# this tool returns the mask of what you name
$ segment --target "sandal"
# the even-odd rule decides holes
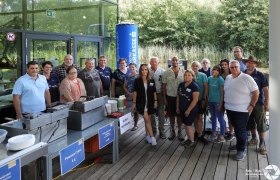
[[[138,129],[138,126],[134,126],[131,130],[132,131],[134,131]]]

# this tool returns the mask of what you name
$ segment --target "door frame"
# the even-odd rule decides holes
[[[22,63],[22,74],[26,74],[26,65],[31,59],[31,51],[30,46],[31,48],[31,42],[34,40],[43,40],[66,41],[67,45],[67,54],[72,54],[74,59],[73,63],[77,63],[77,45],[79,41],[97,42],[98,44],[98,56],[102,55],[103,49],[103,45],[102,37],[98,36],[83,35],[69,34],[50,33],[34,32],[22,32],[22,62],[26,63]],[[72,43],[74,45],[71,47]]]

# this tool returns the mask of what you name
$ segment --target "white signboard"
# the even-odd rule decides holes
[[[119,120],[120,126],[120,130],[121,134],[125,133],[126,131],[131,129],[131,127],[132,129],[134,125],[134,121],[132,115],[131,117],[131,113],[129,113],[125,114],[126,115],[120,117]]]

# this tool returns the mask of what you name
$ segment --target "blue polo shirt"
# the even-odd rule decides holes
[[[112,73],[112,69],[109,67],[105,66],[105,68],[103,69],[98,66],[96,68],[99,72],[99,73],[102,83],[103,90],[109,90],[110,88]]]
[[[47,81],[45,77],[45,76],[38,74],[38,77],[35,81],[30,75],[26,74],[22,76],[15,82],[12,94],[15,95],[20,95],[20,101],[21,109],[22,113],[29,113],[40,112],[46,110],[45,97],[45,91],[49,89]]]
[[[180,112],[181,111],[186,111],[189,106],[193,100],[193,92],[199,92],[199,85],[195,82],[194,81],[186,87],[185,86],[185,82],[180,83],[178,87],[179,105]],[[196,110],[198,109],[198,105],[196,103],[196,106],[191,111]]]
[[[259,91],[259,97],[257,103],[257,104],[262,105],[264,105],[264,94],[263,89],[264,87],[268,87],[269,85],[267,78],[266,78],[262,72],[258,71],[255,69],[253,73],[252,72],[251,76],[255,81],[258,87]],[[245,74],[246,72],[248,70],[245,70]]]

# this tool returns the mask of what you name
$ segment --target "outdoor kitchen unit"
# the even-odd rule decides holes
[[[22,134],[34,134],[36,139],[35,143],[42,142],[48,143],[53,141],[67,134],[67,118],[69,114],[69,105],[60,105],[53,107],[50,109],[48,109],[48,113],[44,113],[36,115],[37,114],[29,114],[23,118],[18,120],[14,120],[7,123],[1,124],[0,123],[0,128],[5,129],[9,132],[8,133],[7,137],[11,137],[16,136]]]
[[[96,98],[92,100],[81,102],[74,102],[74,105],[72,106],[72,110],[69,111],[69,115],[67,123],[68,129],[77,130],[83,130],[105,119],[104,112],[104,107],[108,100],[108,96],[102,96],[104,97]]]

